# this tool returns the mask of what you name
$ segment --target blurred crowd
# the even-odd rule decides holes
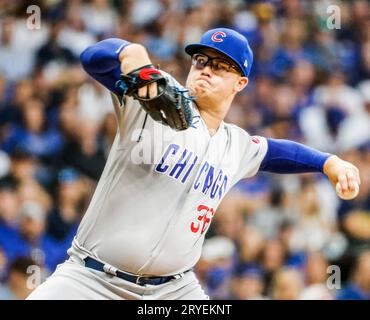
[[[116,37],[143,44],[148,50],[154,62],[184,84],[191,61],[183,49],[185,44],[199,40],[202,33],[213,27],[231,27],[247,36],[254,52],[254,62],[247,89],[236,97],[226,120],[245,129],[251,134],[297,141],[327,152],[334,153],[353,163],[360,169],[362,182],[359,196],[353,201],[341,201],[323,174],[280,175],[261,174],[237,184],[221,204],[208,231],[202,257],[195,269],[200,281],[212,299],[370,299],[370,6],[367,0],[340,1],[314,0],[250,0],[40,0],[31,2],[41,9],[41,28],[32,28],[27,11],[30,1],[0,0],[0,299],[24,299],[38,282],[29,279],[37,274],[42,282],[66,257],[66,253],[99,179],[116,132],[116,121],[108,91],[86,75],[79,62],[79,55],[88,46],[107,37]],[[332,28],[328,22],[330,4],[340,9],[339,28]]]

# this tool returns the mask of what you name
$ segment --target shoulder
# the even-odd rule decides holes
[[[252,135],[248,132],[242,128],[234,124],[225,123],[225,129],[228,135],[231,142],[237,144],[239,148],[245,151],[248,150],[267,150],[267,141],[265,137],[260,136],[256,135]]]
[[[244,129],[234,124],[228,123],[224,123],[224,127],[227,132],[236,138],[240,139],[243,141],[249,141],[258,136],[253,136],[250,134]]]

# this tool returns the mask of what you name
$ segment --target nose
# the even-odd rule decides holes
[[[201,75],[210,77],[212,72],[212,70],[210,64],[206,64],[206,65],[201,71]]]

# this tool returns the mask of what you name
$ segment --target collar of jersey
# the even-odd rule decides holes
[[[198,116],[200,120],[199,123],[201,123],[206,132],[209,134],[210,138],[212,138],[216,136],[219,132],[223,130],[225,124],[223,120],[221,122],[219,127],[216,132],[212,135],[211,135],[207,126],[205,122],[201,116],[198,108],[196,104],[197,103],[193,103],[194,109],[194,116]],[[200,126],[196,127],[199,128],[199,127]]]

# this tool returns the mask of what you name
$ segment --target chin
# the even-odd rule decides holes
[[[208,97],[208,92],[204,90],[201,88],[197,88],[197,91],[196,89],[195,94],[196,100],[203,99]]]
[[[191,84],[186,87],[189,89],[189,95],[195,97],[199,97],[199,95],[201,95],[204,90],[196,84]]]

